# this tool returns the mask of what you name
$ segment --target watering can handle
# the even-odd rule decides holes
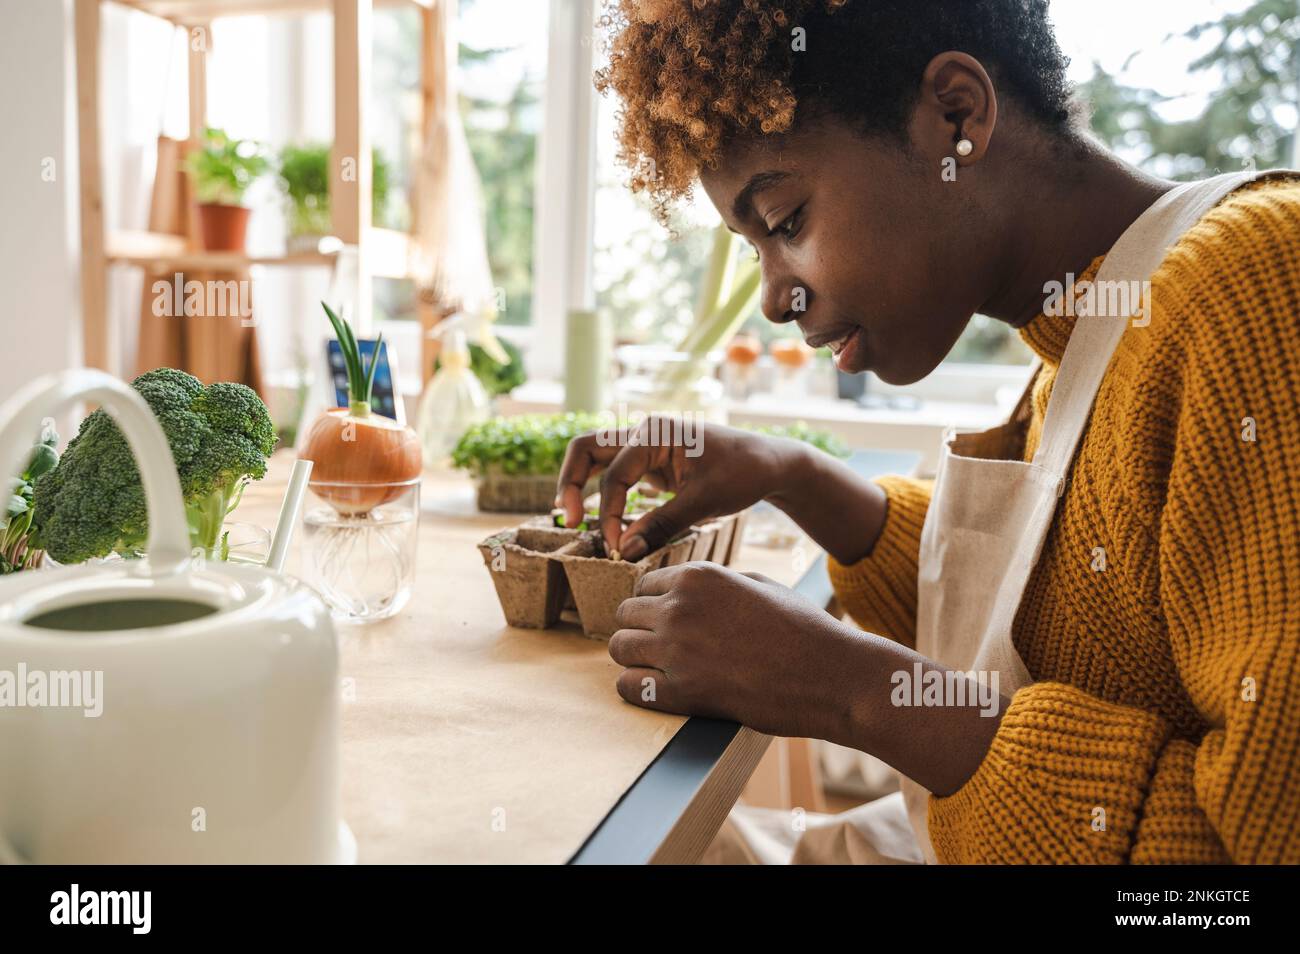
[[[141,474],[149,520],[147,568],[151,576],[171,575],[185,566],[190,554],[188,529],[180,487],[171,451],[163,430],[145,400],[125,383],[105,372],[89,369],[76,369],[44,377],[22,388],[0,407],[0,476],[6,479],[20,473],[32,451],[33,436],[39,432],[45,420],[76,400],[99,403],[123,431]]]

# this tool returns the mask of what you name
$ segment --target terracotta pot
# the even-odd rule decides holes
[[[251,210],[245,207],[220,204],[199,204],[199,220],[205,249],[209,251],[228,251],[241,252],[245,250],[247,226]]]

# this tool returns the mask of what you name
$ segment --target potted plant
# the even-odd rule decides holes
[[[284,146],[279,155],[279,181],[287,201],[288,249],[292,251],[318,249],[320,238],[331,234],[331,214],[329,200],[329,180],[330,146],[323,144],[291,145]],[[372,223],[382,228],[385,224],[390,182],[390,171],[386,160],[377,148],[372,153]]]
[[[370,404],[377,361],[383,345],[382,334],[378,337],[371,362],[364,362],[352,327],[325,304],[321,303],[339,341],[348,381],[349,406],[323,411],[311,425],[301,456],[314,462],[310,484],[312,491],[342,514],[359,517],[369,514],[374,508],[400,496],[411,483],[419,479],[422,468],[421,444],[413,429],[372,411]]]
[[[612,424],[608,416],[578,413],[551,415],[525,415],[493,419],[471,427],[459,441],[452,455],[453,466],[466,470],[476,479],[478,508],[487,512],[549,513],[554,503],[556,484],[568,443],[577,435]]]
[[[207,128],[204,147],[188,156],[186,166],[193,178],[199,205],[199,218],[205,249],[212,251],[244,251],[249,210],[242,203],[247,189],[271,167],[261,145],[255,141],[231,139],[222,129]]]

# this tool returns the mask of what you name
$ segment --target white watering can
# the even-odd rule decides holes
[[[166,437],[145,401],[131,388],[101,371],[78,370],[36,381],[0,407],[0,476],[20,474],[42,421],[76,400],[100,404],[127,437],[141,473],[149,514],[148,558],[20,572],[0,579],[0,860],[52,863],[323,863],[352,861],[356,846],[339,815],[338,643],[327,609],[311,589],[262,567],[192,559],[180,487]]]

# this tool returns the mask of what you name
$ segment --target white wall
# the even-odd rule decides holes
[[[0,91],[0,198],[0,340],[5,341],[3,367],[0,373],[0,401],[36,376],[80,364],[78,266],[75,95],[72,50],[72,0],[0,0]]]

